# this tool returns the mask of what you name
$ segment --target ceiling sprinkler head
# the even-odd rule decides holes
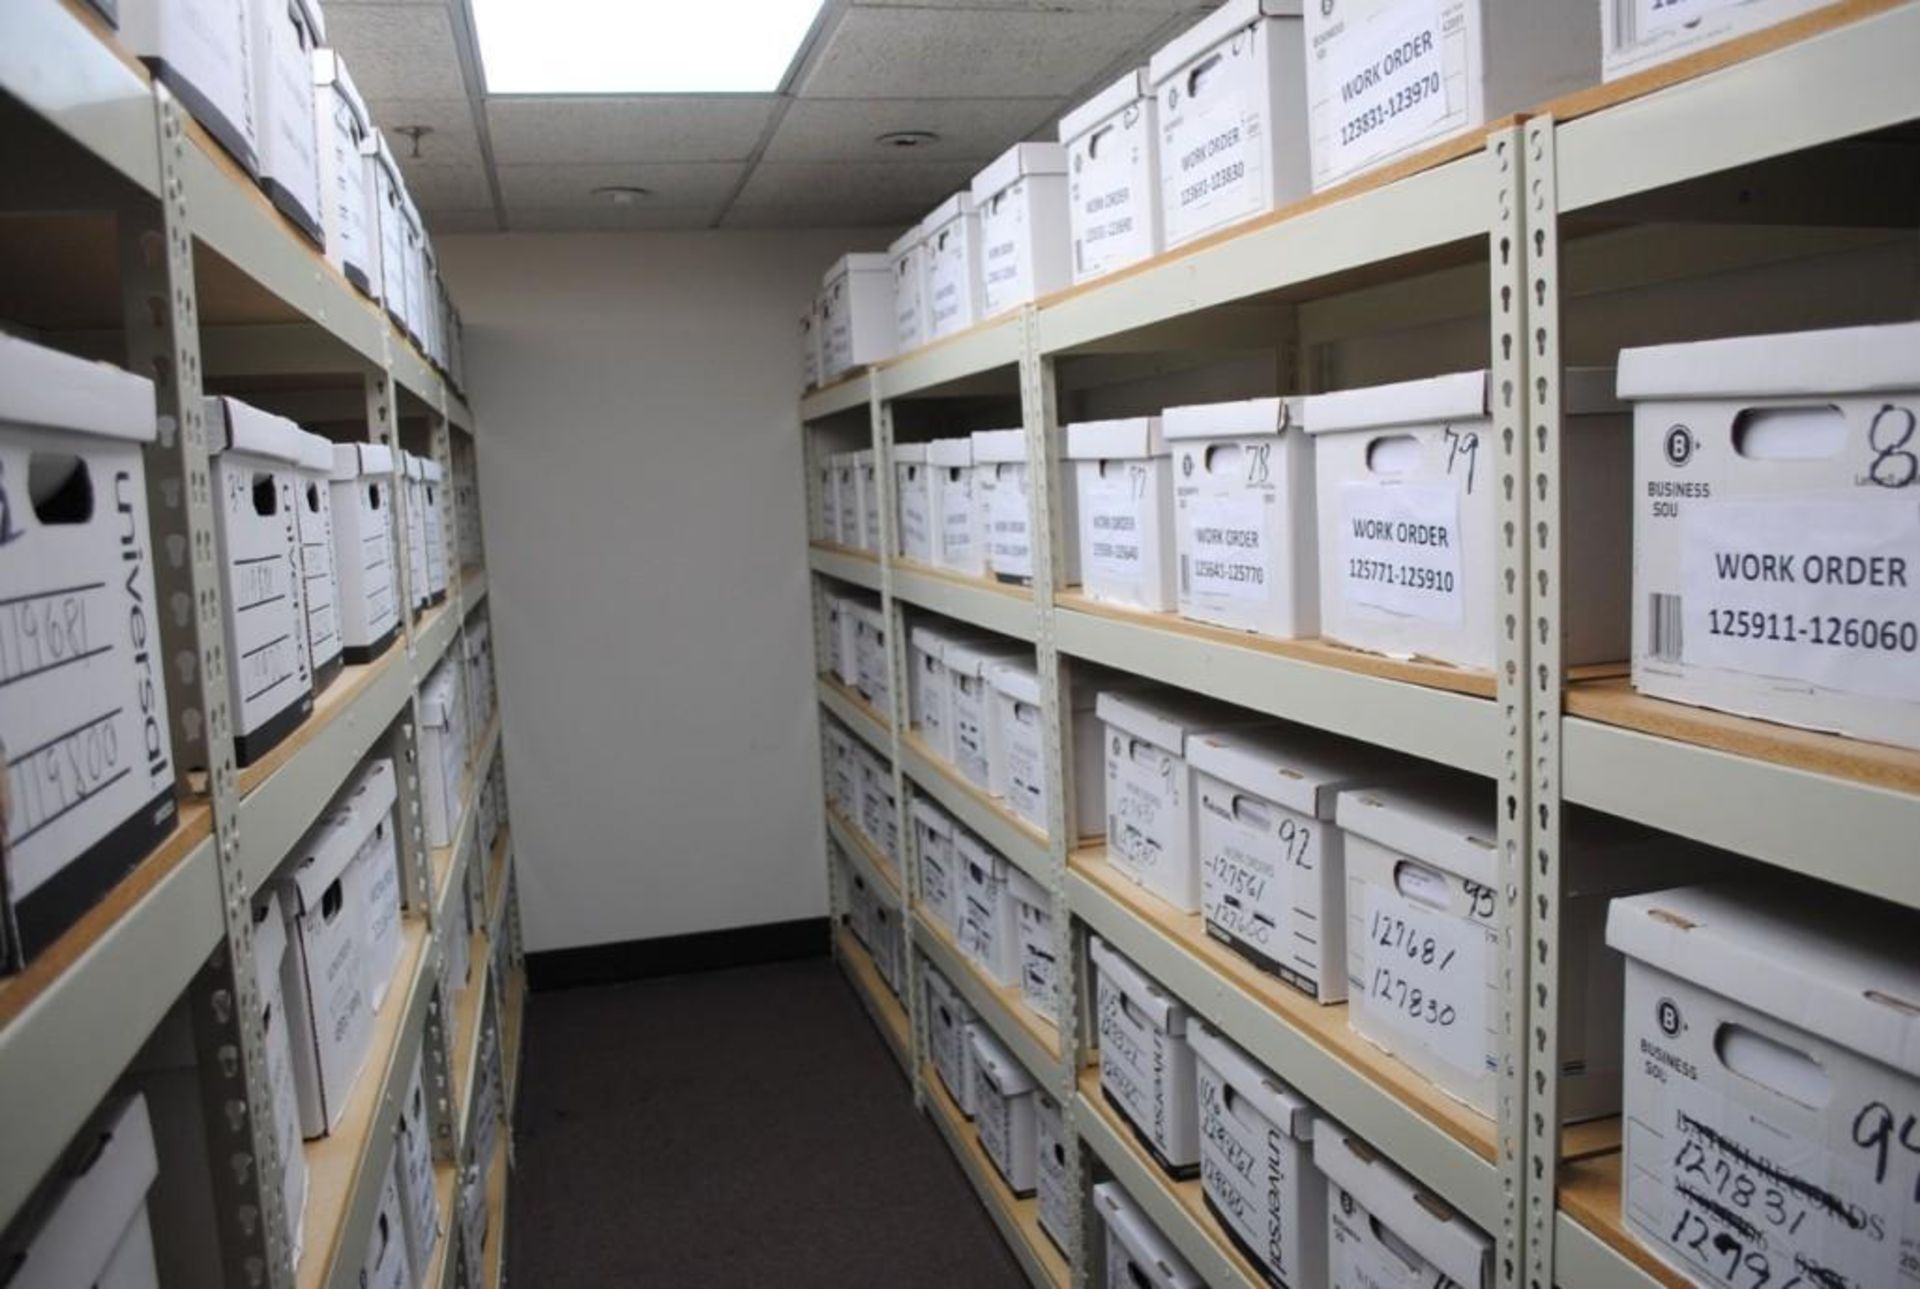
[[[876,142],[884,147],[899,149],[916,149],[930,146],[938,142],[940,137],[936,132],[921,130],[901,130],[884,133],[876,137]]]
[[[395,133],[408,139],[410,143],[409,159],[419,159],[421,155],[421,140],[427,135],[433,133],[432,127],[420,125],[404,125],[393,128]]]

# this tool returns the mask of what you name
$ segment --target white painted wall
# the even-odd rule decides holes
[[[465,316],[469,392],[475,409],[492,613],[525,941],[534,952],[824,915],[826,901],[801,444],[795,413],[800,373],[798,319],[829,262],[847,249],[882,249],[885,232],[490,235],[439,239],[440,266]]]

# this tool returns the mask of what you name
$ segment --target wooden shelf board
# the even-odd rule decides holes
[[[952,763],[941,757],[912,730],[901,731],[901,740],[914,754],[924,761],[950,785],[964,795],[970,797],[983,809],[997,816],[1007,825],[1025,836],[1035,846],[1044,851],[1051,845],[1046,833],[1008,808],[1002,799],[993,796],[964,777]]]
[[[902,1002],[891,992],[870,955],[849,927],[844,924],[836,927],[835,936],[840,958],[847,971],[867,998],[869,1008],[881,1022],[885,1035],[905,1064],[911,1051],[910,1024]]]
[[[980,986],[996,998],[1006,1013],[1051,1055],[1056,1065],[1062,1060],[1060,1036],[1057,1027],[1026,1004],[1017,985],[1003,985],[987,977],[962,950],[952,935],[926,913],[917,899],[914,903],[914,913],[923,934],[937,937],[958,962],[970,973]]]
[[[821,684],[834,692],[858,712],[876,725],[883,736],[891,723],[858,690],[845,684],[831,673],[823,672],[818,677]]]
[[[428,938],[425,920],[410,915],[403,919],[401,950],[387,995],[375,1020],[368,1055],[337,1127],[327,1136],[304,1144],[308,1173],[308,1188],[305,1212],[305,1249],[296,1273],[296,1284],[304,1289],[327,1282],[332,1263],[343,1255],[358,1260],[364,1251],[337,1248],[355,1173],[366,1153],[376,1145],[369,1140],[379,1101],[385,1092],[385,1076],[400,1040],[400,1028]]]
[[[1266,973],[1206,933],[1202,914],[1181,912],[1126,878],[1107,858],[1105,844],[1073,852],[1069,866],[1234,987],[1261,1002],[1278,1021],[1307,1037],[1330,1057],[1396,1099],[1471,1151],[1490,1162],[1496,1158],[1496,1132],[1494,1123],[1449,1096],[1411,1068],[1381,1050],[1349,1028],[1346,1003],[1324,1005]],[[1275,1070],[1283,1080],[1288,1071]]]
[[[366,664],[344,666],[325,690],[315,696],[311,714],[284,739],[257,761],[239,770],[237,777],[238,794],[243,798],[289,762],[390,667],[406,665],[406,649],[402,639],[396,636],[381,656]]]
[[[1361,651],[1319,638],[1293,640],[1274,638],[1187,620],[1174,614],[1143,611],[1100,602],[1076,591],[1063,592],[1057,599],[1058,608],[1227,646],[1241,648],[1344,671],[1491,700],[1496,695],[1497,682],[1493,672],[1472,670],[1420,659],[1404,660]]]
[[[503,1130],[499,1134],[488,1173],[486,1191],[488,1222],[481,1261],[483,1286],[493,1289],[503,1284],[507,1214],[506,1207],[509,1168],[508,1157],[508,1133]]]
[[[1623,1225],[1621,1202],[1621,1153],[1610,1152],[1575,1161],[1563,1161],[1557,1174],[1560,1209],[1604,1244],[1667,1289],[1687,1289],[1693,1282],[1670,1268],[1637,1241]]]
[[[1066,1260],[1040,1225],[1037,1197],[1018,1198],[1013,1194],[979,1143],[972,1125],[968,1122],[930,1065],[922,1069],[922,1082],[926,1088],[926,1101],[930,1112],[941,1117],[956,1148],[967,1157],[962,1161],[982,1192],[983,1201],[996,1205],[1023,1237],[1033,1258],[1039,1262],[1055,1285],[1063,1288],[1071,1282]]]
[[[1028,585],[1004,582],[990,577],[965,575],[902,557],[896,557],[892,562],[894,569],[913,575],[936,580],[967,589],[1001,595],[1011,601],[1030,606],[1033,601],[1032,587]]]
[[[1239,1250],[1205,1202],[1203,1183],[1197,1178],[1179,1180],[1169,1177],[1139,1144],[1131,1128],[1108,1103],[1101,1090],[1098,1066],[1091,1066],[1081,1071],[1078,1082],[1083,1102],[1102,1118],[1110,1130],[1133,1154],[1138,1165],[1157,1180],[1248,1284],[1257,1285],[1267,1283],[1267,1279]]]
[[[900,902],[902,894],[900,880],[892,862],[864,833],[860,828],[842,814],[829,802],[823,805],[830,819],[839,827],[861,852],[868,864],[886,884],[895,904]]]
[[[453,1198],[458,1172],[451,1162],[437,1161],[434,1166],[435,1177],[436,1209],[441,1230],[424,1275],[418,1277],[416,1282],[423,1289],[439,1289],[445,1278],[445,1266],[453,1240]]]
[[[877,567],[879,563],[878,556],[872,551],[835,542],[811,539],[810,546],[821,552],[848,559],[862,561],[873,564]]]
[[[86,913],[16,974],[0,978],[0,1030],[5,1028],[101,940],[211,834],[212,814],[210,805],[201,799],[190,799],[179,804],[175,829]]]
[[[1793,727],[1645,696],[1634,690],[1628,680],[1621,678],[1570,685],[1565,694],[1565,711],[1571,716],[1786,767],[1908,793],[1920,794],[1920,751]]]

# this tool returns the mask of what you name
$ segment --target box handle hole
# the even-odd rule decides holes
[[[1715,1032],[1714,1050],[1721,1063],[1733,1073],[1808,1108],[1819,1109],[1830,1101],[1833,1089],[1831,1079],[1815,1058],[1803,1051],[1737,1023],[1722,1023]]]
[[[33,452],[29,464],[29,492],[35,517],[44,525],[81,525],[91,520],[94,508],[93,489],[87,463],[75,454]]]
[[[1808,461],[1830,459],[1838,455],[1847,442],[1848,432],[1846,420],[1836,404],[1745,408],[1735,416],[1732,426],[1732,440],[1736,453],[1750,460]]]

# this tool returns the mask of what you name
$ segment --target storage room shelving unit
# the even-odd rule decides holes
[[[872,447],[881,488],[882,556],[815,542],[810,552],[825,673],[824,589],[842,583],[878,593],[888,615],[895,722],[823,674],[820,702],[893,766],[902,871],[835,818],[828,835],[899,907],[910,941],[904,999],[889,995],[862,946],[841,927],[835,950],[1035,1284],[1089,1283],[1095,1272],[1089,1169],[1114,1174],[1210,1285],[1260,1283],[1200,1202],[1197,1183],[1168,1181],[1099,1098],[1087,1012],[1084,934],[1106,938],[1216,1027],[1491,1235],[1497,1285],[1586,1289],[1684,1283],[1634,1243],[1619,1219],[1619,1121],[1556,1129],[1559,843],[1563,804],[1589,806],[1910,907],[1920,907],[1920,755],[1637,697],[1619,669],[1567,669],[1560,658],[1559,587],[1571,552],[1558,539],[1561,363],[1611,363],[1620,345],[1920,317],[1911,270],[1920,215],[1920,87],[1907,66],[1920,43],[1920,5],[1850,0],[1747,38],[1538,108],[1257,221],[807,392],[799,406],[813,503],[826,453]],[[1480,1119],[1350,1033],[1341,1007],[1320,1008],[1209,939],[1200,924],[1117,876],[1098,839],[1066,841],[1074,788],[1062,714],[1078,663],[1096,663],[1486,776],[1498,800],[1506,951],[1498,1119]],[[1491,674],[1391,661],[1312,642],[1275,641],[1098,605],[1061,585],[1059,428],[1073,399],[1132,378],[1177,375],[1201,360],[1251,350],[1273,363],[1279,393],[1311,392],[1486,365],[1497,393],[1490,456],[1502,512],[1498,665]],[[906,725],[905,625],[931,612],[1033,643],[1042,681],[1054,815],[1043,837],[925,753]],[[1066,1261],[1035,1228],[1033,1203],[1006,1194],[928,1066],[919,963],[924,954],[1066,1108],[1079,1207]],[[918,911],[909,801],[927,794],[1052,891],[1065,952],[1057,1033],[979,974]],[[1001,424],[1026,429],[1037,574],[1030,589],[955,577],[898,559],[893,444]],[[1876,286],[1875,255],[1903,265]]]
[[[463,399],[383,312],[330,267],[88,9],[56,0],[23,0],[0,7],[0,133],[9,195],[0,284],[0,319],[38,341],[155,374],[164,434],[147,453],[147,472],[186,503],[153,507],[160,596],[195,609],[164,625],[170,687],[177,765],[210,767],[182,777],[180,823],[172,835],[60,940],[0,987],[0,1226],[10,1224],[165,1014],[184,998],[193,1012],[205,1102],[229,1113],[207,1116],[212,1179],[229,1284],[357,1286],[409,1073],[422,1052],[432,1116],[442,1237],[423,1284],[480,1286],[500,1283],[510,1151],[505,1125],[488,1160],[469,1158],[482,1119],[511,1111],[526,990],[505,802],[492,852],[479,855],[478,795],[500,752],[500,720],[476,732],[453,845],[429,849],[422,823],[415,713],[421,683],[442,658],[463,659],[468,623],[488,595],[470,486],[474,421]],[[343,438],[404,445],[439,462],[451,577],[445,601],[407,619],[401,637],[371,664],[347,667],[315,700],[312,716],[259,763],[236,770],[229,742],[204,424],[200,412],[203,376],[208,386],[258,399]],[[231,1019],[256,1014],[251,957],[250,900],[367,755],[391,755],[400,771],[399,826],[405,919],[399,964],[341,1126],[305,1147],[309,1169],[304,1252],[296,1268],[277,1188],[257,1181],[278,1175],[258,1028]],[[481,1176],[490,1213],[484,1248],[466,1247],[456,1204],[462,1171]],[[459,909],[466,902],[473,924],[469,982],[449,979],[446,937]],[[398,547],[420,517],[396,506]],[[397,559],[402,600],[411,603],[408,559]]]

